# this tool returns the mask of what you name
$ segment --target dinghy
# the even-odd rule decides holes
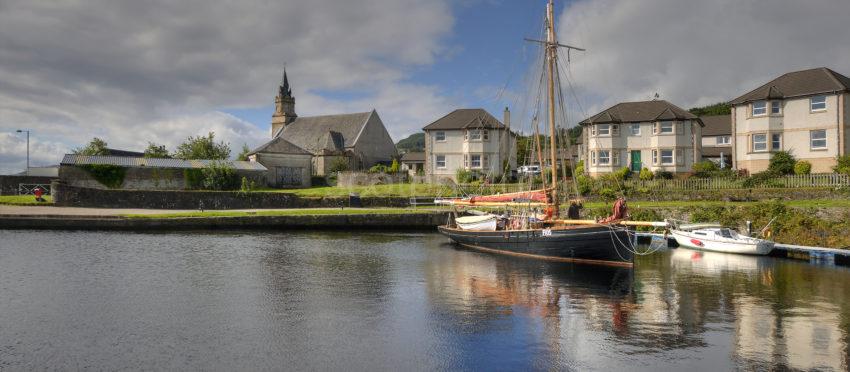
[[[488,214],[486,215],[478,215],[459,217],[455,220],[458,228],[467,231],[496,231],[498,217],[496,215]]]

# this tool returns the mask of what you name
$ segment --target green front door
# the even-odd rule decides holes
[[[631,151],[631,171],[634,172],[640,172],[642,167],[641,158],[641,151],[637,150],[633,151]]]

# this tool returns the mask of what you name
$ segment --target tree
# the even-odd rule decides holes
[[[145,149],[143,157],[148,158],[170,158],[169,152],[164,145],[157,145],[153,142],[149,142],[148,147]]]
[[[396,145],[397,149],[401,152],[420,152],[424,151],[425,145],[425,133],[419,132],[421,133],[415,133],[399,141]]]
[[[85,147],[74,149],[73,154],[94,156],[95,155],[108,155],[109,151],[107,148],[107,143],[103,140],[95,136]]]
[[[697,116],[727,115],[731,113],[731,105],[725,102],[716,103],[716,104],[700,107],[692,108],[688,111]]]
[[[240,152],[237,157],[237,160],[242,161],[248,161],[248,154],[251,151],[247,144],[243,144],[243,146]]]
[[[796,161],[793,155],[786,151],[780,151],[775,153],[774,153],[770,160],[768,168],[768,172],[770,172],[779,175],[788,175],[794,173],[794,168]]]
[[[230,155],[230,150],[229,145],[223,142],[216,143],[214,139],[215,135],[213,131],[206,136],[190,137],[183,143],[178,146],[174,156],[181,159],[206,159],[221,160],[228,159]]]
[[[845,155],[837,157],[837,164],[833,167],[833,171],[837,173],[850,175],[850,155]]]
[[[236,189],[239,185],[239,179],[234,169],[230,165],[225,162],[210,162],[206,167],[202,169],[203,177],[203,183],[204,189],[211,190],[231,190]]]

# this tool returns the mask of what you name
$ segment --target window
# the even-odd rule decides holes
[[[766,114],[766,101],[758,101],[752,103],[752,116],[761,116]]]
[[[484,155],[482,156],[483,162],[483,168],[487,169],[488,167],[489,169],[489,157],[488,155]]]
[[[771,104],[771,114],[777,114],[777,115],[781,113],[781,102],[779,101],[772,101]]]
[[[657,165],[659,163],[658,154],[658,150],[652,150],[652,163]]]
[[[435,133],[435,141],[438,142],[443,142],[446,140],[445,133],[446,132],[440,131],[436,132]]]
[[[597,135],[602,136],[606,136],[610,134],[610,128],[608,124],[601,124],[597,126]]]
[[[481,168],[482,162],[481,155],[471,155],[471,168]]]
[[[435,161],[437,170],[438,169],[445,169],[446,167],[446,159],[445,155],[437,155]]]
[[[632,123],[634,124],[630,124],[630,134],[633,136],[639,136],[641,135],[641,131],[640,124],[636,123]]]
[[[731,144],[731,137],[729,136],[717,136],[716,139],[716,145],[726,145]]]
[[[664,165],[670,165],[674,164],[674,154],[673,150],[660,150],[661,156],[661,164]]]
[[[591,128],[591,136],[595,136],[597,135],[596,126],[597,125],[592,125],[590,126]]]
[[[489,139],[489,132],[488,130],[484,130],[482,131],[483,135],[482,136],[484,141],[488,141]]]
[[[764,133],[752,134],[752,151],[754,152],[767,151],[767,135]]]
[[[813,150],[822,150],[827,148],[826,134],[826,130],[814,130],[810,132],[810,148]]]
[[[610,151],[606,150],[599,150],[598,153],[598,163],[601,165],[609,165],[611,161],[610,155]]]
[[[682,149],[676,149],[675,156],[675,160],[677,165],[684,165],[685,158],[684,155],[684,150]]]
[[[669,134],[674,132],[674,127],[673,122],[667,121],[660,123],[660,133],[663,134]]]
[[[469,133],[468,140],[471,141],[480,141],[481,139],[482,134],[480,130],[469,130],[468,133]]]
[[[777,151],[781,150],[782,146],[782,137],[781,133],[773,133],[771,136],[771,150],[776,151]]]
[[[467,169],[469,168],[469,156],[468,154],[464,154],[463,157],[463,167]]]
[[[826,109],[826,96],[815,96],[817,97],[812,97],[810,100],[810,108],[812,112],[821,111],[827,110]]]
[[[595,151],[591,151],[590,153],[591,157],[591,163],[592,165],[596,165],[597,163],[596,153]]]
[[[612,152],[611,150],[612,164],[612,165],[617,166],[621,165],[620,164],[620,152],[617,150],[613,150]]]
[[[619,136],[620,133],[618,124],[612,124],[611,127],[611,134],[614,136]]]

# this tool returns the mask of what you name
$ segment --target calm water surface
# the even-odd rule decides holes
[[[457,249],[438,234],[402,234],[304,232],[174,233],[61,232],[0,231],[0,370],[71,369],[348,370],[452,370],[463,369],[654,370],[803,369],[846,370],[850,359],[850,270],[786,260],[705,253],[676,249],[639,258],[634,270],[520,260]]]

